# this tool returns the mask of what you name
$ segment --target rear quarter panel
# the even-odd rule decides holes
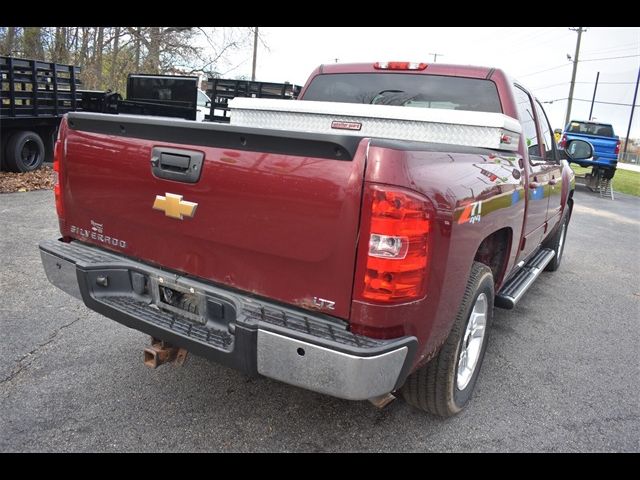
[[[363,302],[354,302],[352,322],[359,318],[375,316],[377,325],[392,326],[402,321],[406,333],[416,335],[421,345],[415,364],[427,361],[447,337],[458,310],[478,247],[486,237],[503,228],[509,229],[511,241],[508,250],[508,261],[504,272],[509,272],[515,263],[524,218],[525,202],[524,173],[520,167],[519,157],[514,154],[499,156],[497,152],[462,149],[455,154],[456,147],[448,145],[439,149],[420,150],[406,142],[396,142],[398,148],[388,148],[389,142],[373,140],[369,151],[365,181],[375,183],[399,186],[421,193],[431,201],[435,214],[429,246],[431,250],[426,297],[413,303],[389,307],[374,306]],[[503,279],[495,279],[499,287]]]

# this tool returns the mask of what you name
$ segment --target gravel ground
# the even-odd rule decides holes
[[[619,194],[612,202],[578,187],[574,216],[569,229],[563,265],[555,274],[544,273],[514,311],[497,310],[485,361],[474,399],[466,411],[446,421],[421,413],[398,400],[382,412],[366,402],[348,402],[310,392],[263,378],[255,379],[191,355],[184,367],[166,366],[152,371],[142,365],[142,350],[149,338],[94,313],[48,283],[41,267],[37,242],[58,235],[52,191],[41,191],[0,195],[0,290],[3,294],[0,310],[0,451],[373,451],[377,452],[474,451],[640,451],[640,402],[640,199]]]

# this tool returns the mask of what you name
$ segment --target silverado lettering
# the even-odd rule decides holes
[[[126,250],[127,245],[126,241],[111,237],[98,232],[97,227],[91,227],[91,230],[86,229],[71,225],[70,228],[70,233],[79,235],[81,237],[86,238],[90,238],[99,242],[119,247]]]

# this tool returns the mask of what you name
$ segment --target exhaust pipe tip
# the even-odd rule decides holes
[[[368,399],[370,403],[372,403],[375,407],[379,409],[383,409],[395,400],[397,398],[393,394],[389,393]]]

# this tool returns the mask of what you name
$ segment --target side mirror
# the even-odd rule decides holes
[[[593,146],[589,142],[582,140],[574,139],[567,142],[564,149],[564,152],[569,160],[585,160],[591,158],[593,155]]]
[[[207,101],[205,104],[205,108],[210,108],[211,106],[211,101]]]

